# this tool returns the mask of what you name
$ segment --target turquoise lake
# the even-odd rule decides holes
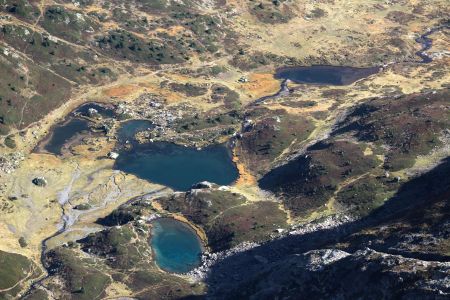
[[[228,185],[234,182],[238,176],[238,171],[233,161],[229,150],[223,145],[216,145],[207,147],[200,150],[165,142],[155,142],[140,145],[135,143],[131,150],[121,150],[118,158],[115,163],[114,168],[124,172],[133,174],[143,179],[170,187],[175,190],[182,191],[189,190],[193,184],[203,181],[207,181],[222,185]]]
[[[188,225],[176,220],[168,218],[161,218],[152,222],[152,237],[150,242],[155,256],[155,261],[160,268],[167,271],[177,273],[186,273],[198,266],[201,261],[202,246],[201,241],[195,232]]]

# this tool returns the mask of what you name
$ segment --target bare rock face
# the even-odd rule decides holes
[[[306,258],[306,263],[305,267],[312,271],[320,271],[326,266],[336,262],[350,255],[351,254],[344,251],[333,249],[323,249],[319,250],[313,250],[308,252],[304,254],[304,258]]]

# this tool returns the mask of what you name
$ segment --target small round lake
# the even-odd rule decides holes
[[[315,84],[340,85],[347,85],[376,73],[379,71],[379,67],[360,68],[343,66],[335,66],[318,65],[314,66],[285,67],[278,69],[275,75],[275,79],[288,79],[296,83]]]
[[[192,228],[182,222],[168,218],[161,218],[152,222],[153,227],[152,232],[151,244],[155,257],[155,261],[160,268],[170,272],[179,273],[184,273],[188,272],[199,265],[201,261],[202,245],[201,241]]]
[[[234,182],[238,176],[238,170],[233,162],[229,149],[223,145],[215,145],[204,148],[200,150],[165,142],[156,142],[138,145],[136,142],[131,150],[122,150],[115,163],[114,168],[150,181],[156,183],[168,186],[175,190],[182,191],[189,190],[193,184],[203,181],[209,181],[221,185],[228,185]]]

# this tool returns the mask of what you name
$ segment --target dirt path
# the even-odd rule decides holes
[[[35,270],[35,268],[32,264],[30,267],[30,270],[28,271],[26,276],[17,282],[12,286],[8,288],[4,289],[0,289],[0,293],[9,291],[15,288],[19,285],[23,283],[30,278],[33,274]]]

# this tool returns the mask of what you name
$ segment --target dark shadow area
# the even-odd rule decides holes
[[[302,235],[290,235],[267,243],[253,249],[230,256],[213,266],[207,280],[209,291],[208,297],[215,299],[228,299],[235,296],[236,288],[241,285],[243,281],[256,276],[263,278],[271,274],[260,274],[265,266],[276,263],[296,254],[300,254],[311,250],[329,248],[336,248],[336,243],[345,242],[349,244],[344,250],[351,252],[365,248],[359,245],[360,241],[352,243],[353,234],[378,226],[388,226],[394,223],[408,223],[413,226],[423,222],[437,223],[430,217],[427,221],[427,216],[430,212],[426,210],[435,206],[438,217],[437,222],[445,223],[445,219],[449,220],[449,209],[447,201],[450,193],[450,156],[432,170],[403,184],[397,193],[382,206],[366,217],[335,228],[320,230]],[[418,251],[401,253],[407,257],[416,258],[424,260],[450,261],[450,257],[445,255],[431,254]],[[306,295],[291,295],[291,299],[302,299],[313,295],[318,298],[325,298],[327,290],[316,294]],[[303,284],[302,278],[293,279],[292,285],[297,286]],[[325,277],[323,280],[334,281],[340,278]],[[389,253],[389,247],[387,247],[381,250]],[[395,295],[389,295],[385,298],[395,298]],[[395,255],[402,251],[393,251]]]

